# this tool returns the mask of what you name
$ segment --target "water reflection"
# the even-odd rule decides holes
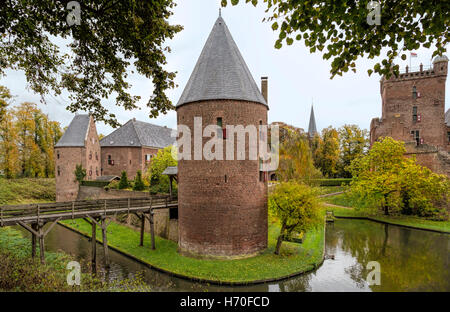
[[[310,273],[279,282],[242,287],[225,287],[195,283],[169,276],[150,269],[146,266],[125,257],[111,250],[111,269],[107,271],[100,267],[99,271],[108,281],[132,278],[139,272],[154,291],[275,291],[419,291],[450,291],[449,249],[450,243],[450,235],[410,229],[363,220],[338,220],[327,226],[326,239],[326,255],[334,255],[334,260],[325,260],[322,266]],[[57,225],[46,238],[46,248],[53,251],[62,250],[79,260],[90,261],[90,245],[88,239]],[[381,285],[368,285],[366,278],[369,272],[366,268],[368,261],[378,261],[381,266]],[[99,244],[97,254],[101,265],[103,252]]]

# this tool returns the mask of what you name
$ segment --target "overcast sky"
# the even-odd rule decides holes
[[[260,87],[260,76],[269,76],[269,122],[281,121],[307,130],[311,105],[313,100],[318,131],[327,126],[339,127],[345,124],[356,124],[369,130],[371,118],[381,116],[381,99],[379,89],[380,76],[374,74],[369,78],[366,71],[375,65],[376,60],[362,59],[357,62],[357,73],[350,72],[341,77],[336,77],[330,80],[330,61],[323,60],[321,53],[310,54],[303,42],[297,41],[291,46],[285,46],[279,51],[273,47],[278,34],[272,31],[270,23],[261,21],[266,15],[262,4],[256,8],[243,2],[237,6],[232,6],[222,9],[222,15],[248,66],[256,82]],[[184,30],[176,35],[169,43],[172,51],[168,56],[168,70],[177,71],[176,83],[180,86],[168,92],[169,98],[176,104],[186,84],[216,19],[218,15],[220,0],[191,0],[178,2],[170,23],[184,25]],[[47,105],[39,102],[40,97],[27,89],[23,72],[8,71],[7,76],[0,79],[0,85],[6,85],[16,97],[13,106],[25,101],[35,102],[53,120],[59,121],[63,127],[68,125],[74,116],[65,109],[67,102],[67,93],[57,97],[47,96]],[[131,93],[142,97],[140,104],[141,110],[127,111],[115,107],[114,101],[110,99],[103,102],[105,106],[116,114],[120,123],[124,123],[134,117],[139,120],[176,128],[176,113],[173,111],[156,119],[149,119],[145,104],[152,93],[152,85],[150,80],[136,74],[130,75]],[[416,51],[419,57],[412,59],[412,66],[430,65],[432,50],[423,48]],[[108,134],[113,130],[102,123],[97,123],[98,133]],[[450,108],[449,91],[446,95],[446,109]],[[399,58],[398,63],[402,68],[408,64],[409,60],[402,62]],[[449,79],[445,87],[449,90]]]

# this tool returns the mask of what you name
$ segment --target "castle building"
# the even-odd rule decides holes
[[[91,180],[108,181],[120,175],[122,171],[126,171],[129,179],[134,179],[138,170],[145,171],[158,150],[174,144],[176,138],[171,136],[172,129],[132,119],[109,135],[99,140],[94,120],[91,115],[81,114],[74,117],[64,134],[55,146],[56,202],[77,200],[79,186],[74,174],[76,166],[80,164],[86,171],[85,180]]]
[[[120,176],[122,171],[126,171],[129,179],[133,179],[139,169],[143,173],[146,171],[152,159],[157,153],[160,150],[175,143],[176,137],[171,135],[173,130],[169,128],[131,119],[121,127],[117,129],[107,136],[100,140],[101,152],[101,161],[102,175],[107,176]]]
[[[397,140],[404,141],[407,151],[407,155],[415,155],[418,163],[427,167],[436,172],[443,173],[450,175],[450,109],[445,114],[445,85],[448,69],[448,58],[444,56],[437,56],[433,61],[433,65],[429,68],[423,68],[422,64],[418,70],[412,71],[407,67],[405,72],[387,79],[383,77],[380,82],[380,89],[382,100],[382,117],[372,119],[370,129],[370,137],[371,145],[381,137],[389,136]]]
[[[178,161],[178,191],[179,249],[182,254],[218,258],[246,257],[259,253],[267,247],[267,184],[260,170],[260,161],[250,160],[248,156],[244,160],[195,160],[193,150],[191,160],[183,159]],[[223,19],[220,15],[214,25],[188,82],[176,106],[178,124],[194,129],[194,117],[202,117],[202,131],[208,125],[217,125],[224,130],[227,125],[258,126],[267,124],[268,105],[266,100],[258,88]],[[231,136],[224,131],[218,134],[223,138],[224,150],[227,141]],[[263,77],[263,93],[267,95],[267,79]],[[204,137],[201,142],[203,148],[208,139]],[[193,130],[191,130],[191,140],[195,145]],[[245,149],[248,155],[249,143],[247,139]]]
[[[96,127],[93,117],[86,114],[75,116],[65,132],[55,146],[55,164],[56,202],[65,201],[71,201],[76,199],[78,192],[78,183],[75,178],[75,173],[76,165],[81,164],[86,171],[86,180],[94,180],[101,175],[101,160],[100,162],[101,152]]]

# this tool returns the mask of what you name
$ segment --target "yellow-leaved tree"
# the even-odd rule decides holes
[[[317,226],[321,223],[322,218],[320,205],[316,189],[304,184],[293,182],[280,182],[271,193],[269,197],[269,209],[272,214],[277,217],[280,223],[281,227],[275,250],[275,254],[279,254],[282,242],[290,237],[294,232],[303,233]]]
[[[374,143],[368,154],[353,161],[350,167],[353,177],[350,187],[350,195],[361,202],[365,201],[365,206],[373,207],[387,215],[396,214],[403,214],[414,215],[436,219],[448,219],[448,214],[446,210],[450,202],[450,180],[444,175],[433,173],[430,169],[416,164],[415,158],[408,158],[404,155],[406,151],[402,141],[397,141],[390,137],[386,137],[379,141]]]

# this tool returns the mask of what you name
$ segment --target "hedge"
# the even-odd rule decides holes
[[[313,181],[317,181],[320,186],[335,186],[348,185],[351,181],[353,179],[349,178],[338,178],[334,179],[318,179]]]
[[[110,183],[107,181],[82,181],[81,184],[82,186],[99,187],[104,187],[108,185]]]

